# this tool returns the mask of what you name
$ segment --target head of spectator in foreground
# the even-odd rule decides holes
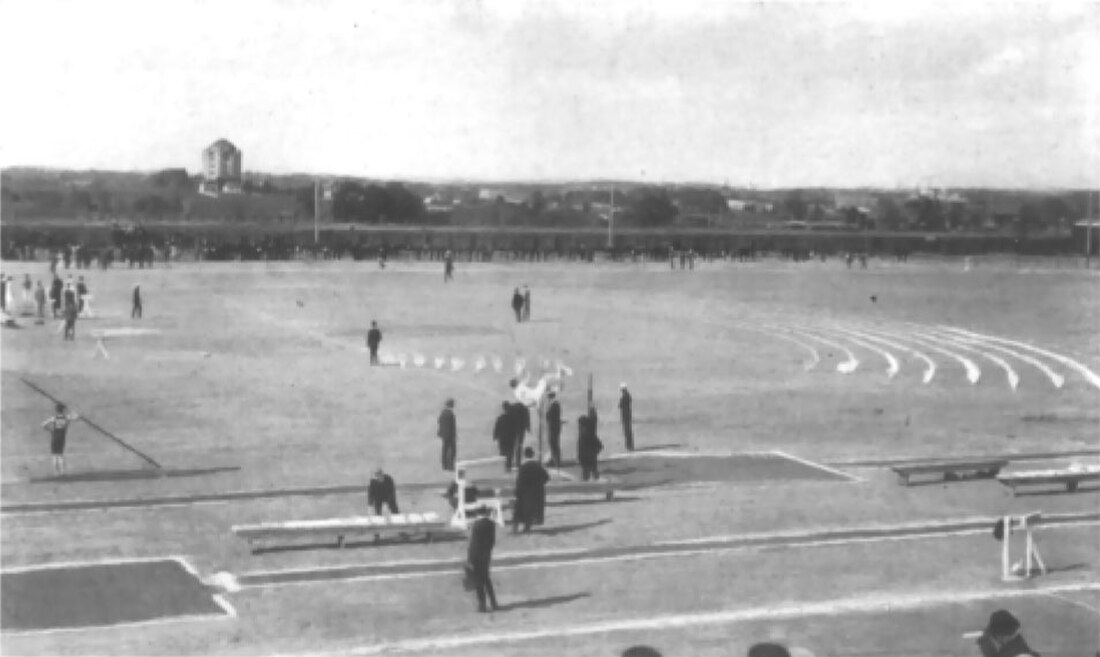
[[[55,412],[59,415],[64,414],[67,410],[65,405],[62,403],[57,403],[55,406]]]
[[[531,447],[526,447],[523,452],[525,459],[535,459],[535,454],[534,449]]]
[[[450,398],[446,400],[445,404],[446,408],[453,409],[455,405],[455,402],[453,398]]]

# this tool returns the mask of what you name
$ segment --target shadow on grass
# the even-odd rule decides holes
[[[161,469],[113,470],[96,471],[35,478],[29,479],[29,483],[101,482],[112,481],[142,480],[164,478],[174,478],[202,476],[230,472],[241,471],[241,466],[220,466],[211,468],[183,469]]]
[[[673,449],[683,447],[683,444],[679,443],[666,443],[668,444],[649,445],[642,447],[637,447],[632,451],[637,452],[646,452]]]
[[[1032,496],[1056,496],[1095,493],[1100,493],[1100,486],[1079,487],[1074,490],[1058,489],[1060,490],[1041,490],[1025,491],[1019,490],[1014,494],[1019,497]]]
[[[604,498],[594,499],[581,499],[554,501],[556,502],[547,501],[545,505],[554,507],[565,506],[581,506],[599,504],[606,504],[634,502],[643,499],[638,497],[623,497],[619,496],[608,500]]]
[[[605,518],[600,520],[591,522],[560,526],[549,528],[535,529],[530,533],[547,536],[554,536],[582,531],[611,523],[613,519]]]
[[[254,555],[288,553],[329,550],[374,548],[419,543],[425,544],[429,541],[421,534],[410,534],[403,537],[383,537],[378,540],[368,539],[338,543],[335,539],[323,542],[300,543],[253,548],[250,552]],[[463,542],[467,541],[466,536],[459,534],[432,535],[431,544]]]
[[[534,599],[511,603],[499,606],[496,611],[501,612],[505,612],[520,609],[533,609],[542,608],[564,604],[592,596],[589,592],[583,592],[569,595],[553,596],[545,598]]]

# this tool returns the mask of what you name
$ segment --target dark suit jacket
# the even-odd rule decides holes
[[[482,517],[471,524],[467,560],[470,565],[479,570],[487,570],[491,561],[492,551],[495,545],[496,525],[489,517]]]
[[[503,412],[496,420],[493,431],[493,440],[497,442],[501,455],[506,455],[514,448],[515,432],[512,425],[512,419],[509,414]]]
[[[380,330],[376,328],[373,328],[368,331],[367,338],[367,343],[370,348],[377,348],[382,340],[382,335]]]
[[[516,519],[522,522],[527,521],[537,524],[542,524],[544,518],[545,502],[545,487],[550,478],[548,473],[541,463],[534,459],[526,461],[521,465],[517,474],[515,485],[515,494],[516,498],[514,511]]]
[[[550,405],[547,411],[546,418],[549,431],[553,434],[560,434],[562,421],[561,420],[561,407],[559,402],[555,400]]]
[[[376,503],[388,504],[392,503],[396,507],[396,494],[394,481],[390,475],[383,475],[383,479],[372,478],[368,487],[368,504],[373,505]]]
[[[455,415],[451,409],[445,408],[440,414],[438,421],[438,429],[437,436],[446,441],[454,441],[457,437],[457,432]]]

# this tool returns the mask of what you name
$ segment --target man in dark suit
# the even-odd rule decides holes
[[[555,392],[550,392],[548,395],[550,402],[546,415],[546,419],[549,435],[549,445],[551,454],[551,458],[548,464],[557,468],[561,468],[561,460],[560,441],[562,422],[561,407]]]
[[[372,506],[376,515],[381,515],[384,504],[391,513],[398,513],[395,485],[393,479],[381,469],[377,469],[368,486],[368,504]]]
[[[514,311],[517,323],[522,322],[522,312],[524,304],[524,296],[520,293],[519,288],[515,288],[511,304]]]
[[[513,515],[513,533],[518,533],[519,525],[523,525],[525,533],[529,533],[532,524],[541,525],[544,519],[545,501],[546,493],[545,488],[550,476],[540,462],[536,459],[534,450],[529,446],[524,452],[525,459],[518,472],[515,484],[515,503]]]
[[[523,449],[526,434],[531,430],[531,419],[529,409],[521,402],[517,402],[510,404],[511,418],[511,427],[513,431],[513,437],[514,463],[519,464],[522,460],[521,456]]]
[[[988,624],[978,640],[979,649],[984,657],[1021,657],[1038,655],[1028,646],[1021,633],[1021,624],[1011,613],[1005,610],[997,610],[991,616]]]
[[[370,354],[370,364],[373,366],[378,364],[378,351],[382,338],[382,334],[375,321],[372,320],[370,329],[367,334],[367,344]]]
[[[621,397],[619,402],[619,406],[625,446],[628,451],[634,451],[634,444],[632,426],[632,397],[628,390],[625,382],[620,384],[621,392]]]
[[[499,610],[490,576],[490,567],[493,549],[495,545],[496,525],[489,517],[489,507],[482,506],[476,512],[478,518],[471,524],[466,567],[466,574],[476,589],[480,613],[485,613],[489,611],[486,605],[486,595],[493,611]]]
[[[500,455],[505,457],[505,471],[511,473],[515,451],[515,431],[513,427],[513,414],[510,408],[511,404],[505,400],[502,404],[502,412],[495,421],[493,432],[493,440],[497,442]]]
[[[454,471],[457,448],[457,430],[455,414],[453,410],[455,403],[453,399],[447,399],[445,407],[441,412],[438,419],[438,427],[437,436],[442,440],[442,469],[446,471]]]

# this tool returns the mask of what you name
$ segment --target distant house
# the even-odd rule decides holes
[[[200,187],[200,191],[207,194],[228,193],[242,193],[242,171],[243,159],[241,150],[224,138],[216,141],[202,151],[202,163],[203,181]]]
[[[877,198],[870,194],[865,192],[851,191],[838,191],[834,193],[833,204],[836,209],[841,211],[851,209],[853,209],[865,215],[870,215],[878,205]]]
[[[735,212],[764,213],[770,213],[773,208],[773,204],[763,201],[727,198],[726,205],[729,210]]]

